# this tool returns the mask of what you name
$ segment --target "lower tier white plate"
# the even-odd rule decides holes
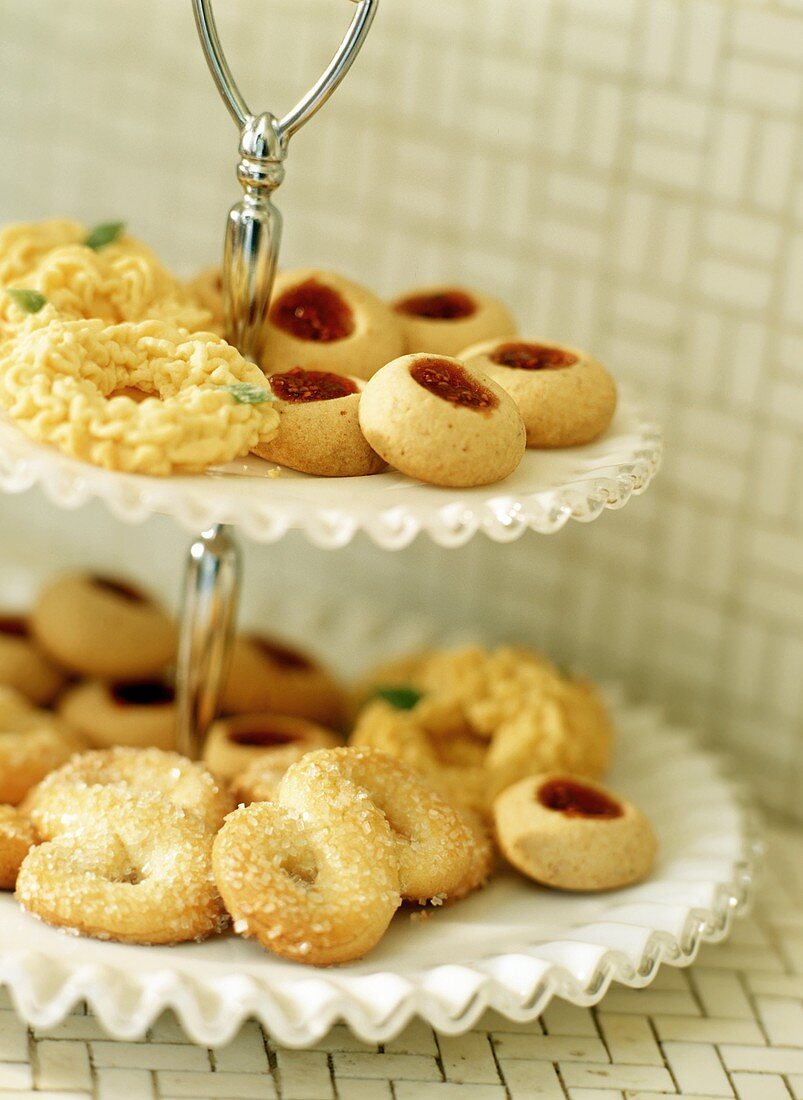
[[[626,706],[612,698],[619,739],[611,785],[648,810],[660,840],[660,855],[651,878],[638,886],[602,895],[569,895],[542,889],[510,872],[498,875],[485,890],[420,922],[400,912],[382,943],[363,962],[319,971],[272,957],[255,944],[230,935],[203,943],[166,948],[129,947],[67,936],[25,915],[10,895],[0,896],[0,983],[8,986],[19,1014],[32,1025],[50,1028],[78,1002],[85,999],[109,1033],[118,1038],[140,1037],[165,1008],[174,1009],[191,1039],[206,1046],[226,1043],[252,1015],[282,1044],[299,1047],[316,1041],[341,1019],[363,1040],[380,1042],[396,1034],[416,1013],[442,1032],[457,1033],[470,1028],[488,1006],[517,1021],[536,1017],[554,995],[585,1006],[601,999],[612,980],[636,987],[648,984],[662,962],[682,967],[692,961],[701,942],[717,941],[727,935],[733,915],[746,903],[758,847],[737,794],[714,758],[698,750],[687,733],[669,728],[651,708]]]

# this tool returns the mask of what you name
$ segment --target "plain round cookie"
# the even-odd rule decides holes
[[[523,874],[545,885],[569,891],[601,891],[623,887],[642,880],[652,868],[657,845],[652,828],[643,813],[632,803],[618,796],[602,785],[584,778],[558,773],[547,773],[525,779],[508,788],[494,801],[494,815],[497,840],[504,855]]]
[[[282,373],[298,367],[367,379],[381,366],[406,350],[400,321],[388,305],[366,288],[337,274],[316,269],[304,269],[280,273],[276,279],[259,362],[267,374]]]
[[[534,448],[553,448],[579,445],[593,441],[609,426],[616,408],[617,394],[615,383],[605,368],[595,359],[582,350],[556,343],[518,338],[514,340],[488,341],[463,350],[462,357],[466,363],[490,376],[514,398],[521,412],[527,431],[527,446]]]
[[[223,714],[250,714],[265,712],[306,719],[324,726],[336,728],[342,723],[346,710],[346,697],[327,669],[313,657],[295,646],[271,637],[252,633],[236,637],[233,646],[230,670],[221,696],[220,709]]]
[[[243,771],[256,761],[282,759],[288,746],[295,746],[304,751],[335,747],[342,744],[342,739],[330,730],[306,720],[269,713],[258,713],[220,719],[211,725],[204,747],[203,759],[209,769],[222,779],[229,780]]]
[[[404,332],[405,350],[409,353],[426,352],[439,355],[457,356],[463,348],[478,342],[515,334],[517,327],[514,319],[505,305],[498,299],[471,289],[446,285],[420,288],[396,297],[391,304]]]
[[[175,659],[177,632],[174,623],[159,605],[136,587],[101,575],[70,574],[55,579],[42,590],[31,614],[31,628],[42,648],[64,668],[81,675],[119,681],[144,679],[158,674]]]
[[[47,658],[31,635],[27,617],[20,615],[0,612],[0,683],[22,693],[35,705],[44,706],[52,702],[64,686],[66,675]]]
[[[516,469],[525,451],[525,430],[518,408],[506,391],[480,371],[449,357],[415,354],[400,357],[382,368],[367,384],[361,398],[359,413],[362,430],[372,448],[400,472],[428,483],[448,487],[472,487],[501,481]]]
[[[269,382],[275,399],[274,406],[280,415],[279,427],[276,435],[271,441],[255,447],[253,453],[266,460],[308,474],[327,477],[348,477],[369,475],[385,470],[386,464],[369,446],[359,425],[359,404],[363,382],[358,379],[323,371],[310,371],[297,367],[287,372],[270,375]]]
[[[85,681],[68,690],[59,701],[58,712],[61,718],[88,739],[95,748],[123,746],[169,750],[175,748],[176,732],[176,711],[174,690],[165,680],[122,682]]]

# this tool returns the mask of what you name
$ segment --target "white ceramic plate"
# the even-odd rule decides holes
[[[401,912],[383,941],[364,961],[338,968],[314,970],[269,956],[255,944],[230,935],[204,943],[165,948],[131,947],[66,936],[24,914],[9,895],[0,896],[0,984],[7,984],[21,1017],[37,1027],[55,1026],[76,1003],[85,999],[108,1032],[118,1038],[140,1037],[165,1008],[173,1008],[191,1039],[204,1045],[222,1045],[253,1015],[282,1044],[299,1047],[316,1041],[341,1019],[363,1040],[378,1042],[391,1038],[416,1013],[442,1032],[457,1033],[470,1028],[488,1006],[517,1021],[536,1017],[554,995],[585,1006],[601,999],[612,980],[636,987],[648,984],[662,962],[682,967],[692,961],[700,943],[725,937],[734,915],[746,902],[758,847],[737,794],[714,758],[698,750],[687,733],[669,728],[652,708],[626,706],[612,698],[620,742],[610,784],[648,810],[660,840],[660,855],[651,879],[635,887],[602,895],[567,895],[540,888],[511,873],[497,876],[485,890],[420,922]]]
[[[528,451],[517,471],[501,484],[456,492],[427,486],[392,471],[370,477],[326,480],[283,470],[278,478],[267,476],[277,468],[253,457],[200,476],[163,479],[111,473],[69,458],[48,447],[33,443],[12,423],[0,416],[0,489],[16,493],[38,485],[57,506],[71,509],[97,497],[117,518],[130,523],[140,522],[155,513],[168,514],[195,533],[218,523],[234,524],[258,542],[277,542],[289,529],[302,528],[313,543],[329,548],[346,545],[360,529],[386,550],[405,547],[423,530],[442,546],[463,545],[479,530],[498,542],[512,541],[529,529],[551,534],[572,518],[589,522],[606,507],[622,507],[632,494],[644,491],[659,465],[662,446],[660,432],[627,393],[622,396],[613,424],[600,440],[587,446],[557,451]]]

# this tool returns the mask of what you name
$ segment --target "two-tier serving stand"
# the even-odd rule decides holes
[[[421,924],[400,917],[370,957],[348,967],[319,972],[269,956],[251,942],[232,937],[169,949],[132,947],[64,937],[25,915],[8,896],[0,896],[0,985],[7,984],[20,1014],[34,1026],[52,1027],[80,1000],[86,1000],[112,1035],[127,1039],[141,1035],[165,1008],[173,1008],[191,1038],[208,1046],[226,1042],[248,1016],[256,1016],[278,1041],[292,1046],[313,1043],[342,1018],[365,1040],[384,1041],[418,1013],[443,1032],[466,1031],[489,1006],[516,1020],[536,1017],[555,994],[584,1005],[598,1001],[613,979],[635,986],[648,984],[662,961],[682,966],[692,960],[701,941],[722,938],[749,891],[755,845],[737,794],[715,760],[699,751],[686,733],[669,728],[652,709],[628,706],[611,692],[620,750],[611,783],[650,809],[661,843],[662,859],[648,883],[601,897],[553,895],[511,876],[497,876],[485,890]],[[555,533],[570,519],[589,521],[646,489],[661,459],[661,433],[626,393],[609,430],[594,444],[564,451],[527,453],[516,473],[498,485],[457,492],[420,484],[392,471],[364,478],[321,479],[276,469],[253,457],[195,476],[160,478],[117,474],[89,466],[30,441],[9,422],[0,418],[0,490],[17,493],[38,485],[59,508],[99,499],[124,523],[138,523],[153,515],[168,515],[197,536],[191,545],[183,599],[177,682],[180,746],[196,756],[215,709],[236,614],[241,564],[233,530],[267,545],[298,529],[320,548],[344,548],[359,531],[384,550],[402,550],[420,534],[445,547],[458,547],[477,535],[508,543],[528,532]],[[310,92],[284,117],[250,112],[233,79],[216,30],[210,0],[193,0],[199,34],[213,77],[240,132],[238,177],[245,193],[228,215],[224,261],[224,297],[229,339],[255,359],[276,267],[282,222],[270,196],[282,180],[289,138],[325,103],[353,62],[373,19],[379,0],[359,0],[340,48]],[[332,645],[367,660],[377,639],[364,620],[317,608],[320,623],[339,632]],[[396,636],[389,627],[385,641],[391,651]]]

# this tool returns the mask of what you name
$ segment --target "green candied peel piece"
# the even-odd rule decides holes
[[[120,221],[116,222],[102,223],[94,227],[89,233],[83,243],[87,247],[94,250],[97,250],[114,242],[121,234],[125,229],[126,222]]]
[[[250,383],[234,383],[221,388],[231,393],[236,402],[243,404],[259,404],[275,400],[274,396],[268,389],[257,386]]]
[[[403,685],[378,686],[375,691],[375,697],[382,699],[398,710],[412,710],[423,697],[422,693],[409,686]]]
[[[39,292],[31,289],[15,288],[7,288],[6,293],[15,303],[19,307],[29,314],[37,314],[47,303],[47,298]]]

